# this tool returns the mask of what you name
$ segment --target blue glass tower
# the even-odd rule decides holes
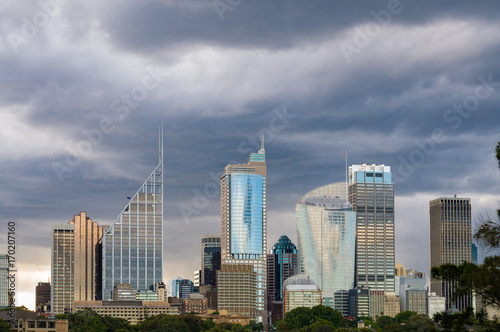
[[[266,188],[266,173],[265,152],[262,138],[262,146],[258,153],[251,153],[248,164],[227,165],[221,179],[221,265],[244,264],[252,264],[257,275],[256,296],[256,310],[258,317],[264,317],[264,312],[266,308],[266,269],[267,235]]]
[[[160,139],[160,154],[159,163],[147,179],[125,207],[115,221],[104,234],[102,242],[102,300],[108,301],[113,299],[113,289],[118,284],[130,284],[135,290],[153,290],[156,283],[162,282],[163,226],[163,148],[162,139]]]

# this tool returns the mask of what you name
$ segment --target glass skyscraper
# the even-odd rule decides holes
[[[300,271],[309,275],[315,282],[323,293],[328,292],[332,294],[337,291],[353,289],[354,283],[355,232],[356,223],[355,212],[351,211],[351,206],[345,199],[323,195],[314,195],[318,192],[314,190],[304,196],[296,207],[296,215]],[[331,184],[332,188],[339,184]],[[340,187],[345,189],[345,185]]]
[[[216,285],[216,271],[220,270],[221,260],[221,236],[203,236],[201,240],[201,262],[200,285]]]
[[[348,196],[356,215],[356,264],[355,287],[367,287],[373,290],[391,292],[395,292],[395,282],[394,278],[395,270],[394,200],[394,187],[390,167],[383,165],[353,165],[349,167],[349,183]]]
[[[147,179],[125,207],[118,217],[105,233],[103,237],[102,246],[102,299],[106,301],[112,300],[114,287],[118,284],[129,284],[136,290],[153,290],[156,283],[162,282],[163,226],[163,158],[162,153],[163,147],[160,138],[160,154],[159,163]]]
[[[254,268],[257,277],[256,294],[256,312],[259,317],[263,317],[266,306],[266,254],[267,250],[266,189],[266,173],[265,152],[262,139],[262,146],[258,153],[251,153],[248,164],[227,165],[221,179],[221,255],[222,265],[244,264],[251,264]]]
[[[272,253],[274,256],[274,293],[272,297],[272,301],[283,301],[283,284],[286,279],[298,273],[297,250],[296,246],[292,242],[284,233],[272,249]]]

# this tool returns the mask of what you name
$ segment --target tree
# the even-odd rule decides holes
[[[11,332],[11,328],[10,324],[9,324],[2,319],[0,319],[0,332]]]
[[[438,331],[434,323],[430,318],[425,315],[416,315],[414,316],[413,316],[405,323],[404,328],[406,331],[419,332],[438,332]]]
[[[383,329],[388,325],[389,325],[394,322],[395,322],[395,319],[391,317],[387,316],[382,316],[378,318],[377,321],[376,321],[380,328]]]
[[[407,321],[412,317],[416,315],[417,315],[417,313],[413,311],[404,311],[399,313],[395,316],[395,320],[399,323],[403,323]]]
[[[315,319],[311,313],[311,309],[303,307],[299,307],[292,310],[286,313],[284,320],[286,324],[287,329],[293,330],[294,329],[300,329],[308,326],[315,322]]]

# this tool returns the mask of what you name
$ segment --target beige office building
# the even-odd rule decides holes
[[[57,314],[71,313],[72,309],[72,302],[74,298],[74,224],[56,224],[52,226],[52,252],[51,275],[52,284],[51,293],[51,299],[52,313]]]
[[[86,309],[91,309],[99,315],[125,319],[131,324],[137,324],[142,322],[145,318],[161,314],[170,315],[178,315],[180,312],[180,308],[176,306],[171,306],[167,301],[74,301],[74,308],[75,312]]]
[[[97,300],[96,296],[100,296],[100,275],[101,259],[96,254],[97,246],[103,235],[103,226],[99,226],[97,222],[93,222],[87,215],[86,212],[81,212],[80,215],[75,215],[73,220],[68,223],[74,224],[74,301],[90,301]]]
[[[87,216],[86,212],[81,212],[66,224],[59,224],[53,225],[52,231],[53,235],[52,252],[52,283],[51,296],[52,310],[53,314],[71,313],[72,301],[94,301],[100,296],[101,264],[101,260],[98,256],[98,244],[103,234],[103,226],[98,226],[98,222],[94,222]]]
[[[385,297],[385,305],[384,314],[385,316],[394,317],[399,313],[400,313],[400,302],[399,298],[395,293],[391,292],[386,292]]]
[[[233,264],[231,265],[222,265],[220,271],[217,271],[217,295],[218,311],[227,311],[228,315],[244,315],[255,319],[257,313],[256,306],[256,285],[257,273],[255,272],[253,264]]]

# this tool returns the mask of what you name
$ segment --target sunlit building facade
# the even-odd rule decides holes
[[[349,167],[349,186],[348,190],[349,200],[353,207],[353,211],[356,212],[356,254],[355,287],[367,287],[373,290],[395,292],[395,243],[394,220],[394,186],[390,167],[383,165],[364,165],[353,165]]]
[[[134,290],[153,290],[157,282],[162,282],[163,238],[163,170],[162,144],[160,141],[160,154],[159,163],[137,192],[130,199],[128,203],[115,221],[104,234],[102,242],[102,297],[104,301],[112,300],[115,284],[130,284]]]
[[[351,209],[351,205],[344,199],[336,197],[321,195],[306,196],[296,205],[296,214],[299,260],[300,271],[309,275],[323,292],[332,293],[342,290],[348,290],[354,288],[354,269],[356,214]]]
[[[51,299],[52,313],[56,315],[59,314],[67,314],[72,312],[72,303],[74,299],[74,224],[56,224],[52,226],[51,275],[52,284],[51,291]]]
[[[251,264],[254,268],[256,275],[256,311],[258,317],[263,318],[266,314],[266,261],[267,245],[266,176],[265,150],[262,137],[262,146],[258,153],[251,153],[249,162],[245,164],[230,164],[225,167],[225,172],[221,178],[221,265],[242,264]]]

